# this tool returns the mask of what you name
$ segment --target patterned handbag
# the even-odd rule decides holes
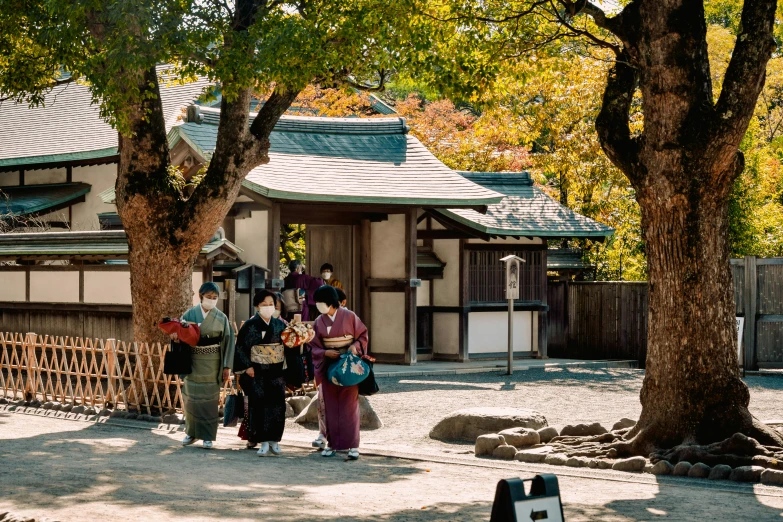
[[[361,357],[354,355],[351,351],[341,355],[339,359],[328,368],[327,373],[328,380],[333,384],[339,386],[352,386],[357,385],[366,379],[370,373],[370,367]]]
[[[235,388],[233,393],[227,396],[224,406],[224,412],[223,427],[234,427],[237,425],[238,419],[244,416],[244,395],[241,389]]]

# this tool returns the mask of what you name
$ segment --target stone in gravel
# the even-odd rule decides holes
[[[670,475],[673,473],[674,467],[669,461],[663,460],[653,465],[650,473],[657,475]]]
[[[757,465],[766,468],[781,470],[783,470],[783,460],[763,455],[757,455],[752,457],[752,465]]]
[[[498,432],[509,428],[520,427],[539,429],[547,426],[547,421],[543,415],[535,411],[523,409],[498,407],[485,407],[483,408],[471,408],[459,410],[448,415],[436,424],[429,434],[430,438],[443,441],[457,441],[474,442],[479,435]]]
[[[509,428],[498,433],[504,437],[507,444],[520,448],[534,445],[540,443],[540,437],[537,431],[529,428]]]
[[[630,457],[632,458],[621,459],[617,460],[612,466],[613,471],[614,470],[630,472],[638,472],[643,470],[647,462],[645,458],[640,456]]]
[[[565,454],[557,453],[551,453],[545,457],[544,462],[545,464],[554,465],[564,465],[568,462],[568,458]]]
[[[37,408],[41,406],[41,401],[36,399],[32,401],[30,401],[29,406]]]
[[[110,416],[112,412],[112,411],[107,408],[103,408],[98,414],[100,416]]]
[[[299,424],[303,425],[308,424],[313,424],[318,423],[318,401],[316,395],[311,401],[304,410],[301,411],[295,419],[294,421]]]
[[[518,451],[514,459],[521,462],[536,463],[543,462],[548,454],[552,452],[553,448],[549,446],[538,448]]]
[[[51,410],[59,411],[62,409],[62,405],[60,402],[54,401],[56,402],[52,402]]]
[[[673,475],[678,476],[687,476],[692,466],[692,464],[686,461],[681,461],[676,464],[673,470]]]
[[[635,426],[636,421],[627,418],[623,418],[616,422],[613,426],[611,431],[628,428]]]
[[[70,411],[72,413],[79,414],[83,414],[85,410],[85,407],[81,405],[77,405],[79,406],[73,406]]]
[[[9,401],[8,400],[4,398],[0,398],[0,405],[5,405],[9,403]]]
[[[50,410],[52,407],[54,402],[48,401],[44,403],[40,406],[45,410]]]
[[[165,414],[161,419],[163,423],[170,424],[179,424],[179,418],[175,415],[177,414]]]
[[[373,430],[382,428],[383,424],[379,417],[371,405],[367,397],[360,395],[359,398],[360,422],[360,428],[362,429]]]
[[[761,473],[766,469],[759,466],[742,466],[733,469],[729,477],[729,480],[740,482],[758,482],[760,479]]]
[[[476,456],[491,455],[498,446],[505,445],[505,440],[503,436],[498,434],[487,434],[478,436],[475,442],[475,450],[474,452]]]
[[[130,420],[134,420],[138,418],[139,416],[139,414],[135,412],[129,412],[125,414],[125,418]]]
[[[125,418],[127,414],[126,412],[119,410],[114,410],[110,415],[111,418]]]
[[[726,480],[730,477],[732,470],[730,466],[723,464],[719,464],[713,467],[708,478],[710,480]]]
[[[553,427],[546,427],[538,430],[539,437],[541,443],[546,443],[550,441],[554,437],[558,436],[558,431]]]
[[[566,425],[560,432],[560,436],[585,436],[600,435],[608,432],[601,424],[596,422],[592,424],[586,424]]]
[[[707,478],[710,474],[712,467],[700,462],[693,465],[689,471],[687,476],[694,478]]]
[[[762,484],[773,485],[783,485],[783,471],[776,470],[770,469],[766,469],[760,474],[760,479]]]
[[[65,413],[70,412],[72,411],[73,405],[68,404],[64,404],[60,409],[60,411],[67,412]]]
[[[95,408],[91,407],[86,407],[83,413],[86,415],[95,415],[97,414],[97,410]]]
[[[495,448],[492,453],[493,457],[502,459],[506,460],[510,460],[514,459],[517,451],[515,447],[507,444],[503,444]]]
[[[146,422],[150,420],[150,416],[146,414],[138,414],[138,417],[137,415],[136,420],[142,421]]]
[[[288,404],[290,404],[294,411],[296,415],[300,414],[310,403],[312,400],[312,398],[307,396],[295,396],[288,399]]]
[[[147,422],[160,423],[161,423],[162,419],[162,417],[154,415],[149,415],[147,420],[149,421]]]
[[[589,467],[590,459],[584,457],[579,456],[575,457],[571,457],[566,461],[565,465],[571,467]]]
[[[291,405],[290,403],[286,402],[286,410],[285,417],[288,418],[292,418],[296,417],[296,415],[295,411]]]
[[[609,469],[613,466],[613,461],[601,459],[597,459],[597,468],[600,469]]]

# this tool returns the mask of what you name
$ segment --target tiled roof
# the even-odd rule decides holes
[[[66,232],[14,233],[0,234],[0,259],[37,258],[43,260],[48,259],[89,257],[97,259],[106,258],[127,258],[128,250],[127,238],[124,231],[70,231]],[[201,249],[200,255],[209,257],[220,248],[227,258],[237,258],[243,250],[226,239],[214,238]]]
[[[99,116],[99,106],[92,104],[92,96],[87,86],[76,83],[56,87],[46,97],[46,106],[31,108],[26,104],[3,102],[0,108],[0,168],[80,160],[96,160],[114,157],[117,153],[118,133]],[[209,83],[205,78],[189,84],[167,86],[164,79],[161,83],[161,96],[168,129],[176,123],[182,108],[196,100]]]
[[[438,211],[443,215],[483,233],[491,235],[548,237],[603,238],[613,234],[613,229],[596,221],[581,215],[562,205],[535,187],[528,173],[491,173],[461,172],[465,178],[492,190],[507,195],[501,202],[489,206],[485,215],[473,210],[452,208]]]
[[[270,162],[251,171],[244,180],[244,186],[266,197],[286,201],[353,203],[375,203],[442,207],[447,206],[463,206],[476,207],[500,202],[502,195],[475,183],[448,168],[409,133],[403,118],[338,118],[282,116],[271,135]],[[202,123],[188,122],[171,129],[169,139],[172,147],[182,138],[203,157],[209,158],[214,150],[217,134],[218,110],[202,108]]]
[[[62,184],[32,185],[0,187],[0,218],[4,215],[13,215],[20,216],[50,212],[60,208],[88,193],[91,189],[91,185],[84,183],[64,183]]]
[[[551,248],[547,250],[547,268],[551,270],[566,269],[584,269],[593,267],[588,263],[583,260],[583,252],[578,249]]]

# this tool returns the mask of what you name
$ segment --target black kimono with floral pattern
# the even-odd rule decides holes
[[[239,383],[244,393],[248,398],[248,441],[253,443],[266,442],[278,442],[282,439],[285,423],[286,404],[285,399],[285,381],[283,375],[284,362],[273,364],[257,364],[250,360],[251,348],[256,345],[282,343],[280,335],[286,326],[282,320],[272,317],[268,323],[257,314],[243,324],[237,336],[234,361],[234,372],[240,372]],[[252,366],[254,372],[254,377],[247,376],[246,370]]]

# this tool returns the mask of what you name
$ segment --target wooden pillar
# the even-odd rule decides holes
[[[36,376],[36,360],[35,351],[37,336],[35,332],[28,332],[25,339],[26,361],[27,382],[26,383],[24,400],[35,400],[36,398],[37,381]]]
[[[84,304],[84,292],[85,274],[83,261],[79,268],[79,302]]]
[[[548,359],[548,318],[547,295],[547,243],[544,239],[544,247],[541,256],[540,282],[541,302],[544,307],[538,314],[538,349],[537,358],[542,359]]]
[[[253,317],[255,312],[253,304],[253,301],[255,293],[255,286],[256,272],[255,265],[250,267],[249,282],[249,298],[248,302],[249,304],[248,313],[248,317],[251,318]]]
[[[224,282],[224,287],[226,296],[225,312],[228,318],[230,324],[232,324],[235,329],[237,328],[236,307],[236,279],[226,279]]]
[[[468,329],[469,321],[469,304],[470,300],[469,291],[469,275],[470,251],[465,248],[465,239],[459,239],[459,305],[460,309],[459,320],[459,349],[458,360],[461,362],[469,362],[469,356]]]
[[[368,281],[371,277],[371,222],[367,219],[362,219],[359,229],[359,282],[360,310],[361,318],[371,333],[371,293]],[[372,342],[372,335],[370,335],[370,342]]]
[[[744,315],[745,319],[744,324],[744,366],[745,370],[757,370],[756,345],[756,327],[757,305],[757,258],[754,256],[745,256],[744,289],[743,295],[744,303]]]
[[[213,266],[214,264],[212,260],[207,260],[202,268],[202,283],[209,282],[213,281]]]
[[[405,340],[404,363],[411,365],[417,363],[417,357],[416,324],[417,319],[416,302],[416,288],[411,286],[409,282],[405,288]],[[406,280],[416,279],[417,271],[417,208],[411,208],[406,211],[405,218],[405,264]]]
[[[267,267],[270,271],[269,276],[270,279],[278,279],[280,276],[280,255],[279,251],[280,247],[281,213],[281,208],[279,203],[273,203],[272,207],[267,212],[268,216],[267,245]]]

